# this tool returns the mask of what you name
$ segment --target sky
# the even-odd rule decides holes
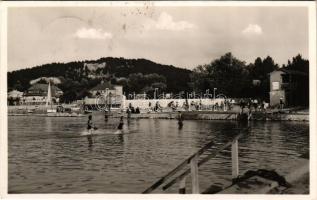
[[[280,65],[298,54],[308,59],[308,9],[304,7],[197,7],[151,7],[75,7],[9,8],[8,13],[8,71],[16,70],[53,62],[67,62],[97,59],[103,57],[146,58],[158,63],[172,65],[183,68],[192,69],[202,64],[207,64],[228,52],[232,52],[235,57],[248,63],[252,62],[258,57],[270,56]]]

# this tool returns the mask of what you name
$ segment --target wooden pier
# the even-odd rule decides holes
[[[240,182],[234,184],[226,188],[219,192],[221,194],[266,194],[270,193],[277,194],[289,193],[289,190],[293,190],[298,187],[299,181],[304,178],[304,179],[308,178],[307,176],[309,173],[309,159],[300,159],[294,166],[284,165],[280,166],[276,173],[278,174],[278,171],[282,171],[281,167],[288,168],[289,173],[282,177],[285,181],[286,185],[279,183],[279,180],[274,180],[274,178],[266,178],[256,175],[252,176],[247,179]],[[307,193],[304,191],[298,191],[302,193]]]
[[[238,141],[248,130],[248,128],[239,130],[237,135],[231,140],[217,149],[213,149],[212,152],[207,155],[203,154],[216,144],[212,141],[210,142],[186,159],[179,165],[157,181],[143,192],[143,194],[151,193],[157,190],[165,191],[175,184],[179,183],[179,194],[186,194],[186,180],[190,175],[191,181],[191,192],[194,194],[213,194],[217,193],[222,194],[250,194],[285,193],[290,192],[286,190],[298,187],[297,181],[309,178],[309,162],[308,158],[304,158],[300,159],[295,166],[290,166],[287,164],[280,166],[278,171],[261,169],[255,171],[249,170],[242,176],[239,171]],[[227,148],[231,147],[232,184],[223,188],[216,186],[211,185],[206,191],[200,191],[199,184],[199,167],[223,151],[229,149]],[[288,174],[279,174],[279,170],[283,171],[292,171]]]
[[[231,141],[229,141],[218,149],[207,155],[203,154],[208,150],[216,144],[212,141],[207,144],[185,160],[175,168],[163,177],[161,178],[143,192],[144,194],[152,192],[160,187],[164,191],[171,187],[171,186],[179,182],[179,193],[186,193],[185,185],[186,179],[189,174],[191,175],[191,183],[192,187],[191,189],[192,193],[197,194],[202,193],[200,192],[199,183],[198,172],[199,167],[208,161],[213,158],[221,152],[231,146],[232,152],[232,175],[234,178],[239,174],[238,157],[238,139],[249,129],[239,129],[240,133],[235,136]]]

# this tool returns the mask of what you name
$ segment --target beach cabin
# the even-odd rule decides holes
[[[279,106],[281,99],[286,107],[290,107],[299,106],[308,106],[309,98],[309,83],[308,74],[302,72],[291,70],[279,69],[274,71],[269,74],[270,78],[270,106]]]

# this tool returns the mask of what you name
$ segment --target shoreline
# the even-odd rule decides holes
[[[250,121],[302,121],[309,122],[309,113],[301,112],[288,113],[272,112],[253,112],[250,118]],[[184,120],[231,120],[229,121],[237,120],[238,112],[228,111],[182,111],[182,113]],[[177,110],[173,112],[153,112],[147,113],[131,114],[130,117],[132,119],[177,119],[178,114]],[[68,116],[62,115],[50,115],[47,113],[40,112],[38,113],[16,112],[8,112],[8,116],[23,116],[56,117],[76,117],[78,116],[69,114]],[[110,117],[116,118],[121,116],[128,117],[126,113],[114,112]],[[101,113],[101,111],[95,111],[92,113]],[[82,117],[87,115],[82,114]]]
[[[304,121],[309,122],[309,114],[299,113],[268,113],[260,112],[258,113],[253,113],[250,119],[250,121]],[[186,112],[182,112],[182,113],[184,120],[237,120],[237,117],[239,113],[233,112],[216,112],[212,111],[208,112],[200,111],[188,111]],[[131,119],[140,119],[144,118],[149,119],[147,118],[160,119],[177,119],[178,114],[177,112],[174,112],[170,113],[149,113],[131,114]]]

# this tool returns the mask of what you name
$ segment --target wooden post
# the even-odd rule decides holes
[[[186,192],[186,177],[185,177],[180,181],[179,186],[179,194],[185,194]]]
[[[199,188],[198,171],[198,157],[196,156],[192,158],[190,162],[191,171],[192,183],[192,193],[195,194],[199,194]]]
[[[232,162],[232,179],[234,179],[238,177],[239,175],[239,170],[238,153],[238,141],[239,140],[235,139],[232,144],[231,152]]]

